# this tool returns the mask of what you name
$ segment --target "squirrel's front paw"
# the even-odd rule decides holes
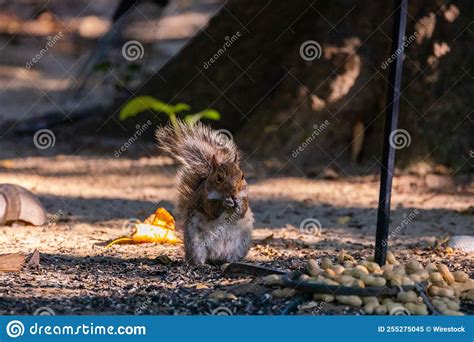
[[[248,209],[248,199],[246,198],[236,198],[235,201],[235,205],[234,209],[235,213],[241,217],[243,217],[246,213]]]

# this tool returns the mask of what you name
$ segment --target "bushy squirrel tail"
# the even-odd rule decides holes
[[[218,164],[222,163],[239,162],[239,152],[231,136],[223,131],[217,131],[199,122],[193,125],[190,125],[178,119],[176,127],[170,124],[156,130],[156,137],[159,147],[177,160],[181,165],[178,174],[178,185],[182,194],[188,196],[193,193],[212,172],[212,163],[213,157]]]

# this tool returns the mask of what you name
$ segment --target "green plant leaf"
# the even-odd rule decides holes
[[[190,114],[184,117],[185,122],[191,125],[193,125],[202,119],[217,120],[219,120],[221,117],[219,112],[215,110],[211,109],[208,109],[194,114]]]
[[[179,113],[183,111],[188,111],[192,108],[188,105],[183,103],[179,103],[175,105],[174,106],[174,111],[175,113]]]
[[[123,121],[140,113],[147,110],[152,110],[156,112],[162,112],[170,116],[175,114],[175,106],[167,104],[151,96],[138,96],[127,103],[121,110],[119,116],[119,120]]]
[[[193,114],[189,114],[191,115],[186,115],[184,118],[184,120],[187,124],[192,125],[194,125],[199,119],[200,118],[196,119],[195,117],[197,117]]]
[[[221,116],[219,112],[213,109],[207,109],[203,111],[202,111],[196,114],[202,114],[201,117],[201,118],[205,119],[216,120],[220,120]]]
[[[139,113],[148,110],[152,108],[155,100],[153,97],[147,96],[141,96],[133,99],[126,103],[121,109],[119,115],[119,120],[122,121],[135,116]]]
[[[119,114],[120,121],[123,121],[140,113],[147,110],[152,110],[156,112],[162,112],[168,115],[169,119],[176,129],[178,125],[177,117],[177,113],[191,110],[190,106],[184,103],[178,103],[175,105],[171,105],[163,102],[151,96],[138,96],[124,105]],[[222,117],[219,112],[213,109],[207,109],[197,113],[184,116],[184,119],[188,124],[193,125],[201,119],[218,120]]]

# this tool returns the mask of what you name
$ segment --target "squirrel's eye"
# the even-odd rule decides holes
[[[242,173],[241,180],[244,180],[244,173]]]
[[[219,174],[218,176],[217,174],[217,179],[215,180],[219,183],[222,183],[224,181],[224,177],[223,176]]]

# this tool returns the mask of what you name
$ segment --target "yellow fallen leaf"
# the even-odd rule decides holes
[[[132,238],[124,236],[125,237],[120,237],[116,239],[115,239],[108,244],[107,244],[106,248],[108,248],[115,244],[133,244],[134,242]]]
[[[106,247],[107,248],[115,244],[130,244],[153,243],[161,243],[176,244],[182,241],[175,235],[175,221],[171,214],[163,208],[158,208],[155,213],[151,215],[142,223],[138,223],[133,227],[131,236],[123,236],[116,239],[109,243]]]
[[[163,227],[146,224],[137,224],[135,227],[135,231],[131,237],[135,243],[148,243],[152,242],[157,243],[176,243],[180,240],[176,236],[174,231],[170,229]]]
[[[165,209],[160,207],[156,210],[154,214],[150,215],[143,223],[155,226],[159,226],[167,228],[171,230],[175,230],[175,221],[172,215]]]

